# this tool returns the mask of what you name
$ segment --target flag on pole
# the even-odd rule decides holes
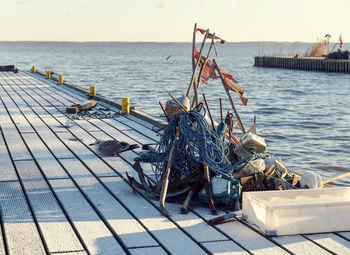
[[[340,48],[342,48],[343,44],[342,38],[340,34],[339,40],[340,44]]]
[[[206,30],[198,28],[197,27],[196,31],[199,31],[202,35],[206,33]],[[214,39],[216,39],[220,40],[220,43],[223,44],[225,43],[225,40],[222,39],[216,36],[215,35]],[[209,33],[208,34],[207,38],[210,39],[212,39],[213,38],[213,34]]]
[[[226,89],[231,90],[237,93],[240,97],[242,104],[246,106],[248,101],[248,99],[244,97],[243,98],[244,90],[239,87],[235,84],[229,81],[228,81],[226,77],[224,77],[225,83],[224,82]]]

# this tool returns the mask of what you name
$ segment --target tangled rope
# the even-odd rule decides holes
[[[233,168],[233,167],[227,157],[229,151],[227,146],[223,140],[213,131],[211,127],[205,119],[202,114],[194,110],[182,115],[178,124],[175,119],[172,119],[164,131],[164,134],[155,151],[148,159],[154,165],[153,169],[158,183],[166,167],[169,155],[175,135],[177,125],[179,125],[181,133],[176,149],[176,157],[173,163],[172,175],[169,180],[172,181],[174,175],[184,178],[195,172],[199,165],[207,165],[215,174],[219,174],[229,176]]]

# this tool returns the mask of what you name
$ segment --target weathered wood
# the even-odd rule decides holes
[[[188,98],[190,96],[190,92],[192,87],[195,80],[196,75],[196,71],[198,67],[200,60],[202,56],[202,53],[205,43],[206,40],[209,32],[209,28],[206,32],[206,34],[204,36],[200,50],[198,58],[196,62],[196,63],[195,67],[193,71],[191,80],[186,94]]]
[[[80,104],[75,105],[66,108],[66,113],[72,114],[80,112],[91,109],[97,105],[97,101],[87,101]]]
[[[214,44],[215,32],[212,37],[212,40],[208,51],[207,56],[204,62],[201,67],[197,81],[197,83],[195,87],[195,93],[194,100],[192,102],[192,107],[190,108],[194,108],[199,102],[198,93],[204,69],[206,66],[209,60],[210,55],[212,48]]]
[[[169,214],[165,207],[165,202],[168,186],[169,182],[169,178],[172,165],[174,158],[174,154],[179,137],[181,132],[180,131],[180,127],[178,126],[171,150],[169,154],[166,170],[163,181],[162,186],[161,194],[160,199],[160,209],[162,214],[166,216],[169,215]]]
[[[234,102],[230,94],[228,88],[227,90],[227,85],[225,84],[225,80],[222,73],[220,69],[217,65],[215,59],[213,62],[216,67],[216,69],[218,72],[222,81],[223,86],[229,99],[233,110],[235,114],[236,118],[239,123],[239,125],[243,133],[246,133],[246,131],[242,121],[237,110],[236,109]]]
[[[322,181],[322,185],[324,185],[335,181],[338,180],[342,179],[346,177],[350,176],[350,172],[346,172],[348,173],[341,174],[337,176],[330,178],[327,179]]]
[[[208,103],[206,99],[205,94],[203,94],[203,97],[207,110],[209,116],[211,121],[212,127],[215,133],[215,131],[216,131],[213,119],[211,113]]]

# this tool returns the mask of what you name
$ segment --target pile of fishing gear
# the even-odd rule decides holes
[[[341,49],[336,50],[338,51],[332,52],[329,54],[327,56],[328,59],[349,59],[349,54],[350,54],[348,50],[345,50],[345,51]]]
[[[169,93],[171,99],[167,101],[165,107],[159,102],[168,121],[161,138],[155,147],[142,153],[135,160],[134,169],[138,172],[139,181],[128,175],[129,181],[134,189],[154,196],[160,199],[160,208],[163,215],[168,215],[165,205],[165,199],[178,198],[184,198],[181,212],[187,213],[189,203],[192,197],[197,197],[202,202],[208,204],[213,214],[215,214],[217,206],[230,208],[237,211],[240,207],[241,193],[245,191],[262,190],[282,190],[300,188],[300,175],[285,168],[280,159],[275,159],[272,154],[266,153],[266,145],[265,140],[256,134],[256,118],[251,129],[246,130],[229,91],[233,91],[238,94],[243,105],[247,105],[248,99],[243,96],[244,90],[236,85],[237,81],[229,72],[218,66],[215,59],[209,60],[211,50],[215,45],[215,40],[225,41],[214,34],[209,33],[209,29],[205,30],[197,28],[195,23],[193,38],[193,51],[192,55],[193,71],[191,79],[186,95],[176,98]],[[209,79],[220,79],[233,111],[223,116],[222,101],[220,97],[220,121],[214,121],[206,98],[203,93],[203,103],[199,99],[199,88],[201,82],[207,83]],[[144,174],[140,162],[151,162],[154,174],[154,178]],[[196,31],[205,35],[199,52],[197,52],[195,45]],[[206,57],[202,55],[206,39],[211,39],[211,43]],[[232,132],[237,123],[242,135],[239,139]],[[192,88],[194,88],[193,99],[189,100]]]

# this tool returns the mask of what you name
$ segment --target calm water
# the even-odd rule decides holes
[[[276,156],[280,156],[287,167],[297,171],[312,170],[319,172],[325,179],[350,170],[350,74],[339,74],[253,67],[253,57],[257,55],[286,55],[303,54],[310,44],[294,43],[233,43],[217,46],[218,56],[212,55],[220,65],[235,76],[249,99],[248,106],[240,104],[237,94],[232,94],[247,129],[252,125],[254,116],[257,116],[257,133],[265,138],[270,152],[276,152]],[[64,75],[64,79],[74,84],[87,88],[91,85],[96,85],[98,93],[120,102],[122,97],[130,97],[132,105],[149,113],[162,116],[158,101],[166,102],[169,98],[168,93],[178,96],[186,92],[191,75],[191,44],[187,43],[88,43],[0,42],[0,52],[1,64],[14,64],[24,70],[36,65],[39,70],[49,69]],[[230,109],[228,100],[222,86],[218,81],[210,80],[208,85],[201,85],[200,94],[205,93],[213,113],[219,122],[219,97],[223,98],[225,112]],[[340,182],[340,184],[350,184],[350,177]],[[349,49],[349,45],[344,44],[345,49]]]

